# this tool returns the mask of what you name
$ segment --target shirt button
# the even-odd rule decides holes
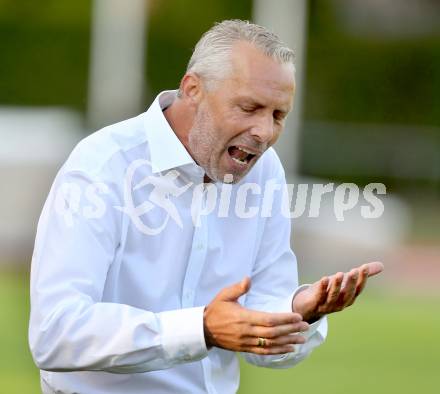
[[[204,248],[204,244],[203,243],[199,243],[197,246],[198,251],[199,250],[202,250]]]

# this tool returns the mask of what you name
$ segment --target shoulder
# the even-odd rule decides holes
[[[91,134],[80,141],[75,147],[67,159],[62,168],[62,172],[82,172],[87,174],[93,178],[101,178],[106,173],[116,175],[117,171],[125,168],[127,164],[138,156],[145,155],[147,142],[147,136],[143,122],[143,114],[105,127]]]

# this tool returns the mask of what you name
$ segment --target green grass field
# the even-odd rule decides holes
[[[339,394],[343,393],[370,394],[438,393],[440,380],[440,316],[439,299],[423,298],[415,299],[409,296],[404,298],[378,297],[367,293],[358,300],[358,304],[340,314],[329,316],[329,335],[325,344],[315,351],[307,360],[288,370],[271,370],[242,364],[241,383],[240,394],[295,393],[307,392],[312,393]]]
[[[438,392],[440,380],[440,298],[416,298],[412,297],[394,298],[366,293],[354,308],[338,315],[331,316],[328,341],[320,348],[316,350],[309,359],[292,369],[284,370],[270,370],[242,364],[242,374],[240,394],[295,393],[301,392],[334,394],[347,393],[374,393],[401,394],[418,392],[425,394]],[[0,302],[2,319],[0,326],[0,393],[17,394],[39,393],[38,372],[32,362],[27,346],[28,292],[27,279],[24,275],[0,273]]]
[[[27,331],[29,303],[28,279],[25,275],[12,274],[0,272],[0,308],[1,312],[0,337],[0,347],[2,356],[0,358],[0,393],[17,394],[30,394],[39,393],[39,374],[32,361],[27,342]]]

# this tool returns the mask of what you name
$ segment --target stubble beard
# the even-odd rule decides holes
[[[188,134],[188,141],[190,152],[197,163],[200,166],[204,169],[208,177],[215,182],[221,181],[220,177],[219,170],[220,153],[215,151],[215,148],[218,143],[218,136],[215,135],[214,124],[211,114],[206,106],[200,108],[195,117],[193,125]]]
[[[221,173],[220,168],[220,161],[226,147],[223,141],[220,140],[221,136],[221,131],[216,129],[211,113],[207,105],[204,105],[199,108],[194,120],[193,125],[188,134],[188,143],[190,152],[197,164],[203,168],[207,176],[214,182],[219,182],[235,184],[239,182],[249,172],[250,168],[240,173]],[[216,149],[219,145],[221,149]]]

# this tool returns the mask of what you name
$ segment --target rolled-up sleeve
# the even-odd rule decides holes
[[[177,364],[201,359],[208,354],[203,334],[203,306],[155,313],[125,304],[102,302],[104,289],[108,271],[119,251],[123,219],[120,211],[108,208],[121,205],[120,199],[112,187],[96,189],[92,198],[84,199],[86,189],[100,183],[90,175],[80,171],[67,171],[62,169],[57,176],[46,202],[39,221],[32,263],[31,278],[31,311],[29,329],[29,344],[35,363],[40,369],[54,371],[98,370],[119,373],[131,373],[170,368]]]

